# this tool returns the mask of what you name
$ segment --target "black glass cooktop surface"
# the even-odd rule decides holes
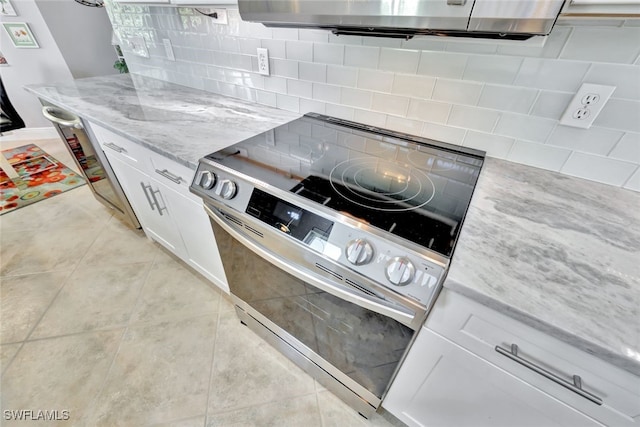
[[[208,158],[248,176],[302,197],[449,257],[457,237],[483,163],[484,153],[474,150],[358,124],[315,114],[310,114],[211,154]]]

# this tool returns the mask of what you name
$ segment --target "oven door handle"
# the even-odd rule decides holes
[[[339,298],[393,319],[415,330],[421,326],[414,323],[418,318],[415,313],[411,314],[392,308],[361,295],[356,294],[352,291],[335,286],[319,278],[309,270],[288,264],[278,256],[242,234],[229,225],[219,214],[204,204],[204,208],[208,215],[223,229],[243,245],[261,257],[279,268],[316,287]]]

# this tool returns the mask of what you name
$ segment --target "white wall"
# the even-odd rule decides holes
[[[18,49],[13,46],[4,28],[0,28],[0,49],[7,59],[9,66],[0,68],[0,75],[11,102],[24,121],[27,127],[46,127],[51,125],[41,114],[41,106],[37,98],[23,90],[23,85],[59,81],[67,81],[72,79],[72,75],[34,0],[10,0],[19,16],[13,17],[0,17],[1,22],[27,22],[39,45],[40,49]]]
[[[121,37],[140,35],[146,39],[151,58],[135,56],[125,48],[125,56],[132,72],[297,112],[313,111],[484,150],[492,156],[640,191],[640,19],[586,20],[563,21],[558,23],[543,47],[514,42],[507,44],[498,42],[429,37],[409,40],[340,36],[322,30],[274,29],[241,21],[237,9],[228,9],[229,25],[222,26],[188,8],[128,6],[109,3],[112,24]],[[559,125],[559,119],[569,101],[583,82],[613,85],[617,88],[592,127],[586,130]],[[272,75],[266,78],[257,73],[256,47],[269,48]],[[174,47],[176,62],[167,60],[162,44],[164,38],[170,39]]]
[[[65,60],[74,78],[80,78],[119,73],[112,66],[118,58],[111,44],[112,28],[105,8],[88,7],[71,0],[36,0],[37,5]]]

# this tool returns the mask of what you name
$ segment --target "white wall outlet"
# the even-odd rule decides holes
[[[175,58],[170,39],[163,39],[162,40],[167,58],[172,61],[175,61]]]
[[[212,19],[214,23],[222,25],[227,25],[228,21],[227,10],[218,8],[197,8],[197,11],[203,14],[208,16]]]
[[[590,127],[616,88],[615,86],[611,86],[583,83],[582,85],[569,104],[560,120],[560,124],[575,127],[587,129]]]
[[[257,48],[258,66],[258,70],[259,74],[266,75],[270,75],[268,49],[264,48]]]

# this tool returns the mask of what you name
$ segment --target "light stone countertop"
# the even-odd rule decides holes
[[[547,333],[632,373],[640,376],[640,194],[630,191],[497,159],[487,158],[471,203],[444,286]],[[202,156],[296,118],[297,114],[135,75],[128,74],[77,80],[71,83],[27,86],[27,90],[38,96],[194,169]]]
[[[29,85],[24,88],[39,97],[93,122],[103,126],[158,153],[175,160],[195,170],[200,158],[215,151],[297,118],[298,114],[262,105],[194,89],[132,74],[120,74],[76,80],[70,83]]]
[[[475,190],[452,260],[444,286],[519,320],[632,373],[640,376],[640,193],[493,158],[487,158]]]

